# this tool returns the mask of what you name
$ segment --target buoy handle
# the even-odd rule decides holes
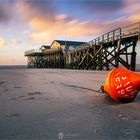
[[[104,86],[102,85],[99,90],[101,92],[106,94],[105,89],[104,91]]]

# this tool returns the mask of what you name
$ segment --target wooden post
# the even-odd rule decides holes
[[[118,40],[117,45],[116,51],[115,54],[115,66],[118,67],[119,65],[119,56],[120,44],[120,40]]]
[[[115,31],[113,29],[113,44],[114,42]]]
[[[96,45],[99,45],[99,41],[100,41],[98,36],[98,44]]]
[[[133,49],[132,47],[131,60],[131,68],[129,68],[133,71],[135,71],[136,65],[136,53],[135,49],[136,45],[136,41],[133,41],[133,47],[132,45]]]
[[[116,55],[115,58],[116,56],[115,61],[115,66],[118,67],[119,65],[119,57],[120,53],[121,41],[121,28],[119,28],[119,39],[117,43],[117,46],[115,54]]]
[[[107,43],[109,43],[109,32],[107,35]]]

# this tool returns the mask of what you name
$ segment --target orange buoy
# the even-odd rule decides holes
[[[102,87],[104,88],[103,90],[113,99],[117,101],[124,102],[130,102],[135,99],[135,98],[137,94],[140,90],[140,74],[138,74],[124,68],[116,68],[109,72],[109,73],[107,77],[105,85]]]

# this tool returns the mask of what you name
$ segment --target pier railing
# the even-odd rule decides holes
[[[36,49],[33,49],[25,52],[25,56],[35,53],[40,53],[40,51]]]
[[[52,53],[50,52],[54,53],[52,52],[62,51],[62,48],[51,48],[46,50],[42,53]]]
[[[81,50],[88,47],[92,47],[98,45],[107,43],[116,41],[117,40],[129,37],[135,36],[140,34],[140,22],[138,22],[130,25],[119,27],[115,29],[100,36],[90,41],[89,42],[82,45],[76,47],[75,50],[76,51]]]

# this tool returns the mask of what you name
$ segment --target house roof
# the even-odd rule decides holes
[[[39,48],[43,48],[42,47],[46,49],[50,49],[50,46],[46,45],[43,45]]]
[[[53,40],[59,43],[61,45],[74,46],[79,46],[87,42],[72,41],[58,40]]]

